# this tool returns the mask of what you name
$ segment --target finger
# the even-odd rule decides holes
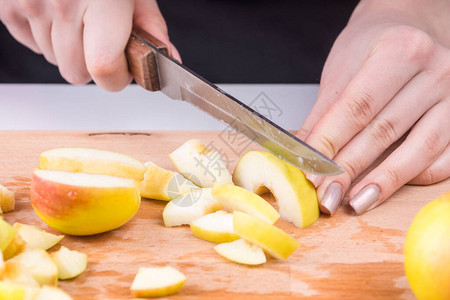
[[[425,170],[430,164],[438,158],[450,142],[450,132],[442,129],[450,128],[450,119],[447,112],[450,111],[450,101],[442,101],[437,104],[424,115],[414,127],[404,142],[389,156],[378,166],[353,187],[349,194],[350,204],[358,215],[363,213],[377,206],[381,203],[402,186]]]
[[[369,124],[366,128],[361,131],[346,145],[342,148],[334,159],[334,161],[344,168],[346,172],[337,176],[325,178],[317,190],[322,212],[332,214],[336,211],[340,204],[344,195],[354,180],[380,157],[385,150],[406,133],[422,115],[438,102],[430,92],[436,84],[437,79],[427,72],[423,72],[412,79]]]
[[[59,13],[55,18],[51,36],[56,60],[62,77],[68,82],[74,84],[83,84],[89,82],[91,78],[86,66],[83,45],[83,31],[82,14],[84,10],[80,9],[72,16],[66,16]]]
[[[408,182],[408,184],[417,185],[428,185],[436,183],[444,180],[450,177],[450,144],[449,144],[439,158],[417,176]]]
[[[131,76],[128,71],[128,66],[124,51],[130,35],[132,26],[132,19],[134,6],[132,1],[110,0],[98,0],[90,3],[84,15],[83,21],[84,25],[83,38],[84,53],[87,69],[91,76],[98,86],[108,91],[118,91],[124,88],[130,80]]]

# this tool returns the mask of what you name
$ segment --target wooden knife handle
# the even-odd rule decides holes
[[[126,56],[128,61],[129,70],[136,82],[144,88],[150,91],[156,91],[160,90],[160,86],[156,58],[153,48],[142,42],[140,39],[144,40],[165,53],[168,54],[168,47],[158,39],[149,33],[138,27],[134,27],[125,49]]]

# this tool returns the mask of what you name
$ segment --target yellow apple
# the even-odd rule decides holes
[[[143,179],[144,173],[146,168],[142,163],[135,159],[123,154],[109,151],[85,148],[58,148],[43,152],[40,156],[39,163],[39,169],[44,169],[48,170],[72,172],[79,172],[129,178],[139,181]]]
[[[190,223],[190,227],[194,236],[204,240],[216,243],[224,243],[233,241],[240,238],[234,233],[233,224],[233,214],[227,212],[223,210],[220,210],[215,212],[201,217],[195,220]]]
[[[55,287],[47,286],[43,286],[39,291],[33,300],[72,300],[72,299],[67,293],[60,289]]]
[[[244,212],[257,217],[272,224],[276,222],[280,217],[280,215],[268,202],[258,195],[241,187],[228,184],[220,184],[222,185],[215,184],[212,190],[212,196],[222,204],[226,210],[233,212],[235,210]]]
[[[164,169],[156,165],[152,162],[146,162],[146,171],[140,187],[142,197],[159,200],[169,201],[184,193],[188,192],[193,189],[198,189],[199,187],[194,184],[179,173]]]
[[[45,250],[49,249],[58,243],[65,235],[56,235],[52,234],[34,226],[20,223],[15,223],[13,226],[21,237],[26,243],[29,248],[39,248]]]
[[[186,142],[170,154],[169,157],[181,174],[198,186],[203,187],[212,187],[216,181],[221,184],[227,183],[232,184],[232,177],[220,155],[220,153],[214,150],[207,149],[199,140],[194,139]]]
[[[218,244],[214,248],[220,255],[234,262],[242,264],[251,265],[258,265],[262,264],[266,262],[266,257],[262,248],[256,245],[250,243],[243,239],[239,239],[231,242]]]
[[[135,297],[162,297],[177,293],[182,287],[186,281],[185,275],[179,271],[171,267],[154,267],[152,268],[140,267],[131,287],[131,291]]]
[[[223,206],[211,196],[211,188],[199,188],[183,194],[168,202],[163,212],[163,218],[165,226],[169,227],[185,225],[189,225],[191,222],[200,217],[224,208]]]
[[[24,266],[31,274],[38,283],[42,285],[51,285],[56,286],[58,278],[57,273],[57,267],[53,261],[50,256],[45,250],[39,249],[35,249],[31,250],[28,250],[8,260],[8,262],[18,262]]]
[[[139,209],[140,201],[139,183],[133,179],[103,175],[44,170],[35,170],[32,175],[32,180],[30,194],[32,206],[39,217],[51,227],[64,233],[74,235],[91,235],[111,230],[120,227],[131,219]]]
[[[26,243],[21,237],[18,233],[16,233],[13,238],[12,240],[3,252],[4,259],[7,260],[21,253],[25,250],[27,245]]]
[[[5,221],[0,216],[0,249],[3,253],[8,246],[14,238],[15,234],[16,236],[16,231],[10,224]]]
[[[300,245],[294,238],[279,228],[258,218],[236,210],[233,214],[233,224],[235,233],[244,239],[264,249],[270,255],[278,259],[287,259]]]
[[[5,187],[1,185],[0,186],[0,213],[3,212],[3,213],[8,212],[14,210],[15,206],[15,197],[14,193]]]
[[[58,278],[62,280],[69,279],[73,278],[81,274],[86,269],[87,265],[87,255],[78,251],[70,250],[62,245],[59,250],[50,254],[57,267],[58,271]]]
[[[407,233],[404,249],[404,262],[406,274],[411,288],[415,295],[419,300],[426,299],[446,300],[450,299],[450,191],[424,206],[415,217]]]
[[[291,222],[298,227],[302,228],[310,225],[318,219],[319,215],[319,207],[315,188],[312,183],[308,181],[302,172],[298,169],[270,153],[261,151],[250,151],[243,156],[238,163],[234,171],[233,180],[235,184],[258,194],[265,193],[268,189],[273,194],[277,201],[281,218]]]

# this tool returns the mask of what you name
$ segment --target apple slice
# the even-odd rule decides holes
[[[198,189],[199,187],[178,173],[160,167],[151,162],[145,163],[147,169],[140,187],[142,197],[159,200],[169,201],[184,193],[188,192],[193,189]]]
[[[16,231],[10,224],[5,221],[0,216],[0,250],[3,252],[8,246],[14,238],[15,234],[16,236]]]
[[[262,264],[266,262],[266,257],[262,248],[256,245],[250,243],[243,239],[239,239],[231,242],[218,244],[214,248],[220,255],[234,262],[242,264],[251,265],[258,265]]]
[[[18,233],[16,233],[13,238],[12,240],[3,252],[4,259],[7,260],[25,251],[27,245],[26,243]]]
[[[111,230],[120,227],[131,219],[139,209],[140,203],[139,183],[133,179],[103,175],[43,170],[35,170],[32,175],[32,181],[30,194],[32,206],[39,217],[51,227],[67,234],[76,235],[91,235]]]
[[[181,174],[198,186],[203,187],[212,187],[216,181],[217,182],[222,184],[227,183],[232,184],[232,178],[227,168],[220,155],[217,151],[207,149],[199,140],[194,139],[186,142],[181,146],[170,154],[169,157]]]
[[[60,241],[61,241],[64,235],[55,235],[45,231],[37,227],[30,225],[19,223],[15,223],[13,226],[22,238],[27,243],[28,247],[33,249],[37,248],[45,250],[49,249],[55,245]]]
[[[201,217],[195,220],[190,223],[190,227],[194,236],[204,240],[216,243],[224,243],[233,241],[240,238],[234,233],[233,226],[233,214],[227,212],[223,210],[220,210],[215,212]]]
[[[43,286],[39,291],[36,296],[33,300],[72,300],[72,297],[62,290],[58,288],[49,286]]]
[[[102,150],[83,148],[58,148],[44,152],[40,155],[39,164],[39,169],[44,169],[48,170],[72,172],[79,172],[129,178],[139,181],[143,179],[144,173],[146,168],[142,163],[135,159],[126,155],[119,153]]]
[[[53,261],[50,256],[45,250],[39,249],[33,249],[24,252],[10,259],[8,262],[19,262],[30,272],[33,277],[39,284],[44,285],[52,285],[56,286],[58,278],[57,273],[57,267]]]
[[[40,287],[39,283],[35,280],[30,271],[19,261],[10,261],[12,260],[5,262],[5,280],[8,281],[18,284],[29,286]]]
[[[313,184],[309,182],[301,171],[272,154],[267,152],[259,151],[250,151],[243,156],[238,163],[234,171],[233,178],[235,184],[253,192],[260,194],[270,190],[276,199],[281,217],[286,220],[291,222],[298,227],[302,228],[312,224],[319,218],[319,209],[316,192]]]
[[[233,212],[235,210],[244,212],[257,217],[272,224],[276,222],[280,217],[280,215],[268,202],[258,195],[241,187],[228,184],[223,184],[221,185],[215,184],[212,190],[212,196],[222,204],[226,210]]]
[[[58,278],[62,280],[69,279],[73,278],[79,275],[86,269],[87,265],[87,255],[78,251],[70,250],[62,245],[61,248],[57,251],[50,254],[57,267],[58,271]]]
[[[1,185],[0,186],[0,213],[3,212],[3,213],[8,212],[14,210],[15,206],[15,197],[14,193],[5,187]]]
[[[236,210],[233,214],[233,224],[235,233],[244,239],[262,248],[272,256],[278,259],[287,259],[300,245],[297,241],[287,233],[271,224],[263,221],[258,218]]]
[[[181,195],[167,203],[167,204],[163,212],[163,219],[166,227],[171,227],[175,226],[188,225],[196,219],[207,214],[223,209],[223,206],[211,196],[211,188],[200,188],[192,190],[189,192]]]
[[[6,281],[0,283],[0,300],[36,300],[35,296],[36,297],[39,291],[39,288],[20,284],[13,283]],[[48,300],[50,299],[45,299]]]
[[[179,271],[171,267],[152,267],[154,268],[140,267],[131,287],[131,291],[135,297],[162,297],[177,293],[182,287],[186,281],[185,275]]]

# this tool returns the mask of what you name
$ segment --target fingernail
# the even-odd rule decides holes
[[[317,188],[324,179],[324,177],[322,176],[317,175],[308,173],[304,175],[309,181],[313,183],[313,185]]]
[[[357,214],[359,215],[372,209],[376,207],[380,202],[381,194],[380,190],[377,185],[372,184],[365,187],[360,191],[351,199],[350,204]]]
[[[326,214],[333,215],[339,207],[343,199],[343,190],[342,185],[336,182],[332,182],[327,188],[325,193],[320,202],[320,207],[319,205],[321,212],[322,212]]]

